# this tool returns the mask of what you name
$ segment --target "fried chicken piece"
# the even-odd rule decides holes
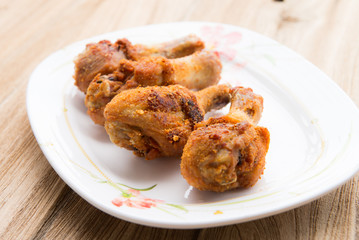
[[[88,109],[87,112],[95,124],[104,125],[105,122],[104,113],[105,106],[120,92],[126,89],[122,80],[122,76],[119,72],[115,71],[114,73],[107,75],[97,75],[93,80],[89,86],[86,93],[85,101],[85,105]]]
[[[228,85],[217,85],[204,89],[197,93],[179,85],[172,85],[170,86],[156,86],[126,90],[115,96],[107,105],[104,112],[105,120],[105,128],[112,142],[119,146],[133,151],[135,155],[146,158],[148,160],[160,157],[180,156],[184,146],[195,124],[203,120],[205,112],[211,109],[219,109],[228,103],[230,98]],[[201,98],[207,98],[207,100],[199,99],[197,95]],[[200,105],[206,102],[205,106]]]
[[[196,88],[201,89],[211,85],[217,84],[220,78],[221,64],[219,59],[214,52],[200,51],[184,58],[170,59],[170,60],[163,57],[155,57],[143,58],[139,61],[121,60],[118,70],[109,75],[97,75],[90,84],[86,93],[85,104],[88,109],[88,113],[94,122],[103,126],[105,120],[103,116],[103,112],[106,105],[111,99],[122,91],[140,86],[164,86],[178,84],[190,88]]]
[[[138,60],[143,57],[154,56],[163,56],[167,58],[174,58],[183,57],[191,54],[204,48],[204,44],[196,35],[190,35],[171,41],[151,46],[147,46],[139,44],[133,45],[126,39],[120,39],[114,44],[107,40],[104,40],[97,43],[91,43],[86,45],[86,49],[76,57],[74,61],[75,65],[75,75],[74,73],[75,84],[82,92],[86,93],[88,86],[95,76],[99,74],[109,74],[119,68],[119,60],[123,59]]]
[[[251,89],[239,87],[230,90],[232,95],[230,112],[226,115],[219,118],[210,118],[209,120],[196,124],[195,129],[191,134],[184,148],[181,163],[181,173],[188,183],[197,189],[210,191],[221,192],[240,187],[248,188],[254,185],[263,173],[265,165],[265,157],[269,147],[270,137],[269,131],[266,128],[254,125],[260,120],[263,107],[263,101],[262,97],[253,93]]]
[[[125,58],[123,51],[118,51],[117,46],[113,45],[110,41],[104,40],[97,43],[91,43],[86,45],[86,49],[76,57],[74,61],[75,65],[75,75],[74,73],[75,84],[79,89],[81,91],[85,93],[90,83],[97,74],[108,74],[114,71],[118,68],[119,61]]]

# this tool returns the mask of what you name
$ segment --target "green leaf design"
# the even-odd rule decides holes
[[[133,194],[124,192],[123,191],[122,196],[126,198],[130,198],[134,196]]]
[[[267,60],[274,65],[276,65],[275,58],[274,60],[273,56],[266,54],[261,55]]]
[[[118,190],[122,193],[122,197],[128,198],[135,197],[132,193],[128,192],[127,189],[124,189],[120,187],[122,186],[131,189],[139,191],[148,191],[156,187],[158,185],[156,184],[155,184],[147,188],[134,188],[130,186],[120,183],[116,183],[108,180],[104,180],[99,177],[95,174],[81,166],[75,162],[70,160],[73,164],[80,168],[83,172],[87,174],[92,178],[98,183],[105,184],[107,184],[114,188]],[[183,206],[175,204],[168,203],[164,203],[163,202],[162,207],[156,206],[156,208],[173,216],[180,217],[177,215],[168,210],[171,208],[174,208],[185,212],[188,213],[188,210]]]
[[[94,174],[90,171],[86,169],[77,163],[71,160],[68,160],[71,162],[81,170],[85,173],[89,175],[91,177],[96,180],[99,179],[101,178],[99,177],[98,176]]]
[[[119,186],[116,187],[117,189],[120,186],[122,186],[132,189],[140,191],[148,191],[152,189],[158,185],[156,184],[154,184],[154,185],[147,188],[134,188],[130,186],[124,184],[118,183],[114,183]],[[100,180],[96,182],[100,183],[104,183],[109,184],[112,186],[112,185],[109,181],[105,180]]]
[[[183,206],[174,204],[166,203],[166,205],[179,209],[183,211],[188,212],[188,210],[184,207]]]
[[[116,184],[112,182],[106,180],[106,182],[104,179],[104,183],[106,183],[118,190],[122,192],[124,194],[128,193]]]
[[[116,184],[127,187],[128,188],[129,188],[140,191],[148,191],[152,189],[158,185],[156,184],[153,185],[153,186],[146,188],[140,189],[142,188],[134,188],[124,184],[118,183],[116,183]]]
[[[181,219],[183,219],[183,218],[174,213],[171,212],[163,208],[156,206],[156,209],[158,209],[166,213]]]

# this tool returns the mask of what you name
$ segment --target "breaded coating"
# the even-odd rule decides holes
[[[123,91],[111,100],[107,105],[104,112],[105,120],[105,128],[112,142],[121,147],[131,150],[138,156],[148,159],[153,159],[159,157],[163,157],[180,156],[189,136],[193,129],[195,124],[202,121],[205,113],[204,109],[199,103],[196,94],[184,87],[177,85],[163,87],[155,86],[151,87],[139,88]],[[207,109],[212,108],[221,108],[229,102],[229,87],[226,85],[218,85],[202,90],[207,92],[202,95],[213,100],[211,106],[207,105]]]
[[[238,87],[231,90],[232,97],[230,112],[225,116],[218,118],[210,118],[209,120],[196,124],[195,129],[191,134],[184,148],[181,163],[181,173],[188,183],[198,189],[210,191],[221,192],[240,187],[250,187],[254,185],[263,173],[265,165],[265,157],[269,147],[270,137],[269,131],[266,128],[255,125],[260,118],[263,107],[263,101],[262,97],[253,93],[251,89]]]
[[[119,61],[125,58],[125,55],[120,51],[118,51],[117,47],[113,45],[110,41],[104,40],[97,43],[91,43],[86,45],[86,49],[76,57],[74,61],[75,65],[75,75],[74,73],[75,84],[82,92],[86,93],[88,86],[95,76],[99,74],[107,74],[111,73],[117,69],[119,65]]]
[[[122,79],[123,75],[116,71],[114,73],[107,75],[100,75],[100,74],[96,76],[88,87],[85,99],[85,104],[88,109],[87,112],[88,114],[95,123],[100,125],[104,125],[105,120],[103,114],[105,108],[108,102],[110,102],[112,98],[116,96],[119,92],[126,88]]]

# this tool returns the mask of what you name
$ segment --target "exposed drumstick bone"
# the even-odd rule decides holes
[[[171,41],[150,46],[146,46],[141,44],[132,45],[127,39],[120,39],[114,44],[107,40],[104,40],[97,43],[91,43],[86,45],[86,49],[76,57],[74,61],[75,65],[75,75],[74,73],[75,84],[82,92],[86,93],[88,86],[94,77],[99,74],[108,74],[119,68],[119,60],[123,59],[138,60],[143,57],[154,56],[163,56],[169,58],[174,58],[183,57],[191,54],[204,48],[204,44],[196,35],[189,35],[172,41]]]
[[[119,49],[123,51],[128,59],[133,60],[138,60],[143,57],[154,56],[162,56],[170,59],[179,58],[189,55],[193,54],[194,52],[202,50],[204,48],[204,44],[199,37],[191,33],[190,35],[170,41],[152,45],[153,46],[148,46],[140,44],[133,45],[126,39],[119,39],[115,44],[119,46]]]

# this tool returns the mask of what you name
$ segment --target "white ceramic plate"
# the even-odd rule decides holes
[[[299,206],[311,201],[336,188],[351,178],[359,170],[359,113],[357,108],[346,94],[331,80],[313,65],[292,51],[272,40],[251,31],[233,26],[214,23],[192,22],[182,22],[148,26],[105,34],[73,44],[52,54],[37,67],[30,79],[27,92],[27,106],[30,122],[38,142],[51,165],[64,181],[76,192],[94,206],[109,214],[128,221],[151,226],[170,228],[199,228],[238,223],[276,214]],[[149,161],[136,157],[130,152],[111,143],[103,127],[95,126],[87,115],[84,103],[84,95],[74,86],[72,76],[74,71],[73,58],[84,49],[86,43],[107,39],[112,41],[125,37],[135,43],[153,43],[171,40],[194,32],[205,41],[208,48],[215,48],[219,53],[224,66],[221,82],[249,87],[264,97],[264,108],[263,117],[259,124],[268,128],[271,134],[270,148],[266,158],[267,163],[263,178],[252,188],[221,193],[201,192],[189,186],[180,174],[180,159],[160,159]],[[228,107],[221,112],[228,111]]]

